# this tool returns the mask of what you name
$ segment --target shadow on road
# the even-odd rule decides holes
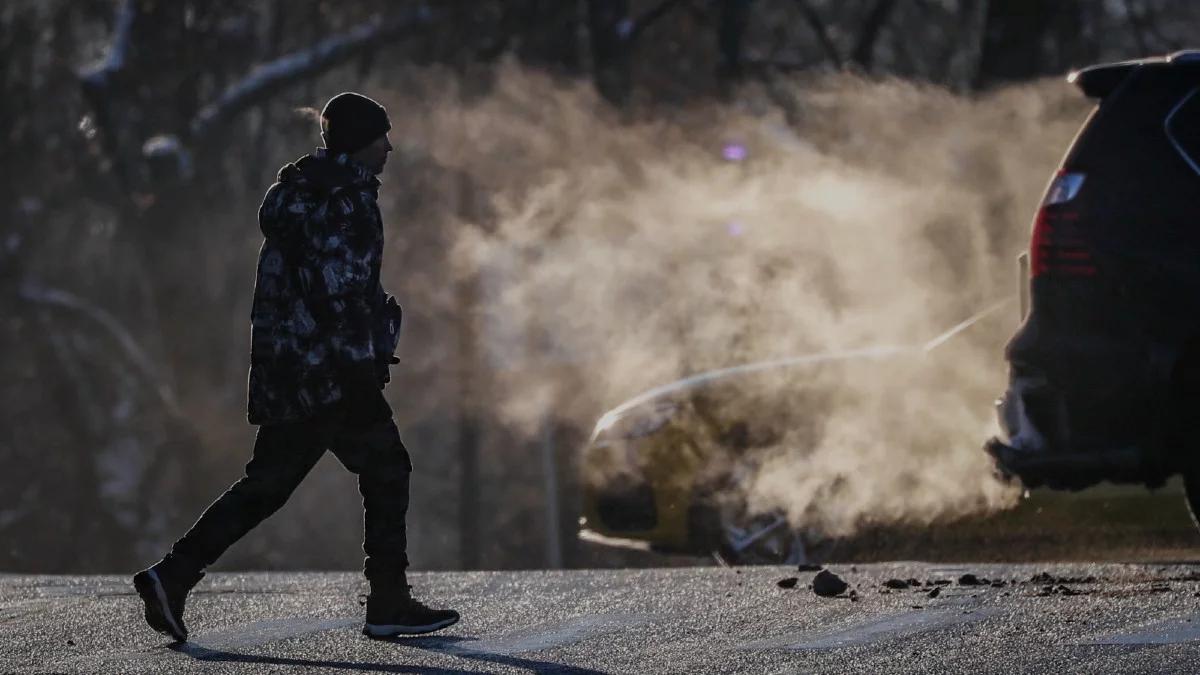
[[[606,675],[603,671],[557,663],[521,658],[514,656],[473,649],[469,646],[461,646],[460,643],[473,641],[477,639],[457,636],[427,636],[423,637],[392,638],[382,641],[447,654],[480,661],[519,668],[527,668],[539,673],[552,673],[566,675]]]
[[[483,671],[387,663],[310,659],[241,653],[203,647],[186,643],[176,643],[167,648],[201,661],[262,664],[266,665],[291,666],[363,672],[402,673],[418,675],[472,675],[490,671]],[[475,651],[459,644],[476,640],[457,636],[430,636],[426,637],[399,637],[377,641],[494,664],[530,670],[534,672],[568,675],[605,675],[604,671],[481,651]]]

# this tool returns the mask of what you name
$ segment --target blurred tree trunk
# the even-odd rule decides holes
[[[479,302],[480,281],[478,270],[470,270],[457,284],[458,371],[460,420],[458,445],[459,473],[459,555],[461,568],[467,570],[479,568],[481,541],[480,519],[483,515],[480,510],[480,447],[481,428],[479,408],[480,338],[476,318]],[[463,170],[457,173],[457,208],[459,217],[467,222],[477,222],[479,215],[476,205],[476,187],[471,175]]]
[[[882,32],[896,4],[894,0],[876,0],[859,31],[857,40],[851,54],[851,62],[865,72],[870,72],[874,64],[875,47]]]
[[[505,33],[519,35],[520,39],[513,47],[521,61],[561,71],[571,75],[579,74],[582,67],[580,49],[580,24],[582,20],[579,3],[567,0],[528,0],[522,3],[506,3],[505,23],[510,24]],[[496,43],[485,56],[500,53],[511,41],[506,39]]]
[[[718,44],[721,58],[719,77],[724,81],[736,80],[742,77],[744,36],[749,19],[752,0],[720,0],[720,20],[718,26]]]
[[[806,0],[797,0],[798,8],[804,18],[806,23],[821,46],[827,60],[835,67],[840,68],[843,63],[843,58],[837,45],[833,39],[828,27],[814,7]]]
[[[588,11],[588,21],[592,63],[592,75],[596,88],[603,97],[615,105],[623,105],[627,102],[632,85],[631,70],[632,62],[627,39],[633,29],[629,16],[629,0],[589,0]]]
[[[472,277],[460,281],[457,289],[460,312],[458,343],[459,416],[458,460],[459,466],[458,509],[459,561],[461,569],[470,570],[479,568],[480,536],[480,482],[479,459],[480,427],[478,420],[475,372],[473,365],[477,362],[477,338],[474,319],[474,310],[478,302],[477,279]]]
[[[797,0],[797,7],[809,28],[817,39],[827,60],[837,68],[849,65],[864,72],[870,72],[874,65],[876,47],[897,5],[896,0],[875,0],[857,30],[854,43],[850,50],[848,58],[842,56],[842,51],[836,43],[831,30],[814,6],[806,0]]]
[[[630,4],[628,0],[588,0],[588,21],[591,49],[593,78],[595,85],[602,96],[615,105],[622,106],[628,102],[632,89],[632,51],[634,44],[641,33],[680,4],[682,0],[661,0],[651,8],[636,16],[630,16]]]

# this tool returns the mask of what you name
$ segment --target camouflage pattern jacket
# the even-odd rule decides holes
[[[259,223],[265,239],[260,251],[251,317],[252,330],[251,363],[248,381],[248,417],[251,424],[269,424],[303,420],[341,400],[353,398],[360,387],[382,387],[387,381],[387,365],[395,349],[400,329],[400,307],[384,292],[379,281],[383,249],[383,226],[377,203],[379,181],[369,170],[346,155],[333,155],[321,149],[281,168],[277,181],[267,192],[259,212]]]

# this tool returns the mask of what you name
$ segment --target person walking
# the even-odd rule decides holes
[[[322,148],[282,168],[259,208],[259,224],[265,239],[260,251],[251,317],[252,334],[248,391],[248,420],[259,428],[246,474],[214,502],[163,559],[132,577],[150,627],[183,642],[188,638],[183,614],[188,594],[225,550],[282,506],[327,449],[357,478],[364,505],[364,573],[370,584],[363,634],[373,637],[428,633],[450,626],[460,619],[456,611],[431,609],[412,597],[405,573],[408,566],[405,522],[412,465],[381,389],[389,382],[403,314],[395,299],[384,292],[379,279],[385,238],[377,200],[380,175],[393,148],[387,136],[391,126],[385,108],[366,96],[346,91],[331,98],[320,113]]]

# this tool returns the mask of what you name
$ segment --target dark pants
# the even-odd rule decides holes
[[[281,507],[327,449],[332,451],[347,469],[357,475],[365,511],[364,572],[368,579],[395,578],[403,574],[407,566],[405,518],[409,500],[409,487],[412,464],[391,417],[391,410],[379,392],[359,398],[353,405],[342,405],[310,421],[260,426],[251,461],[246,465],[245,474],[206,510],[195,524],[172,548],[172,556],[203,569],[216,561],[232,544]]]

